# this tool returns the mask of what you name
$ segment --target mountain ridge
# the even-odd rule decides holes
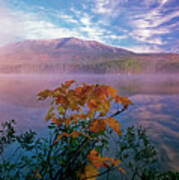
[[[34,73],[35,72],[39,73],[44,72],[83,72],[81,73],[87,72],[104,73],[108,72],[121,73],[132,73],[145,72],[147,69],[147,72],[155,72],[159,71],[166,72],[168,71],[167,65],[169,65],[169,71],[178,72],[179,66],[179,54],[163,53],[136,53],[120,48],[106,45],[102,43],[96,41],[88,40],[84,40],[72,37],[67,37],[69,38],[64,38],[48,40],[26,40],[19,42],[11,44],[5,46],[0,48],[0,73],[18,72],[17,73],[24,72],[22,73],[30,72]]]

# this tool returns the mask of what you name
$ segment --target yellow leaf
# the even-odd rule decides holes
[[[108,117],[106,120],[108,124],[111,128],[112,129],[119,135],[121,136],[120,123],[115,119],[111,117]]]
[[[37,97],[38,96],[40,97],[37,99],[42,100],[43,100],[47,98],[50,94],[51,92],[51,91],[47,89],[43,91],[39,92],[41,93],[38,93]]]
[[[86,180],[87,179],[92,180],[96,180],[96,178],[98,175],[99,174],[97,169],[91,164],[87,164],[85,168],[85,169],[84,173],[78,174],[78,175],[80,179],[81,180]]]
[[[94,115],[95,115],[95,111],[93,110],[89,110],[87,114],[86,113],[86,117],[90,117],[88,118],[93,119]]]
[[[129,105],[133,105],[132,101],[127,98],[128,97],[122,96],[124,97],[120,97],[121,102],[120,103],[126,107]]]
[[[60,105],[58,108],[58,110],[59,114],[60,114],[64,115],[65,111],[63,107]]]
[[[35,176],[36,177],[40,179],[42,179],[42,176],[38,173],[36,173]]]
[[[46,120],[47,121],[51,119],[56,115],[53,113],[54,107],[51,107],[47,114],[45,118]]]
[[[100,108],[101,114],[100,112],[100,116],[104,116],[109,112],[110,108],[110,102],[106,101],[108,102],[106,102],[103,104],[102,105]]]

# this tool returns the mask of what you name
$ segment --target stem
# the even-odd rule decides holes
[[[112,117],[116,116],[121,113],[125,111],[127,108],[125,105],[121,110],[119,110],[110,116]]]
[[[135,180],[134,179],[137,174],[137,167],[136,167],[132,177],[131,180]]]

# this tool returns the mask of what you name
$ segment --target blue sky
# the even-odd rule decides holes
[[[136,52],[175,52],[179,53],[179,0],[0,0],[0,45],[4,45],[10,43],[27,39],[54,39],[64,37],[75,37],[90,40],[95,40],[106,44],[120,47],[135,51]]]

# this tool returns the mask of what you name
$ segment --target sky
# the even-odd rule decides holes
[[[166,52],[179,53],[179,0],[0,0],[0,46],[3,46],[7,44],[25,40],[26,39],[56,39],[64,37],[74,37],[86,40],[93,40],[101,42],[105,44],[123,48],[141,53],[152,52]]]

